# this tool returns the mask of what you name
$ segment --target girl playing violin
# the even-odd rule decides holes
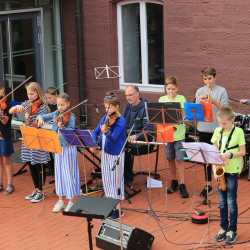
[[[124,169],[124,152],[121,151],[126,139],[125,123],[125,119],[121,115],[119,111],[120,102],[114,93],[107,93],[104,99],[104,105],[107,113],[101,118],[92,135],[97,144],[100,140],[100,145],[102,149],[101,154],[101,167],[103,186],[106,197],[109,197],[117,199],[124,199],[124,179],[123,175]],[[118,210],[114,210],[112,214],[113,219],[118,217]],[[121,153],[121,157],[118,163],[117,161],[118,157]]]
[[[6,94],[6,90],[4,86],[5,85],[0,85],[0,192],[4,191],[3,180],[3,174],[4,170],[6,172],[7,182],[7,186],[5,190],[5,194],[10,194],[14,192],[14,187],[12,181],[12,164],[10,156],[14,152],[13,149],[13,145],[11,139],[11,116],[8,112],[10,107],[9,105],[9,101],[4,97]]]
[[[48,152],[37,150],[29,149],[22,143],[21,153],[21,157],[23,162],[25,162],[29,165],[32,178],[35,189],[31,194],[26,196],[25,199],[29,200],[33,203],[39,202],[44,199],[44,195],[42,191],[43,187],[43,183],[45,178],[44,164],[47,164],[50,159]],[[47,106],[45,103],[44,95],[42,90],[39,84],[35,82],[31,82],[26,85],[26,89],[28,98],[28,100],[19,105],[13,107],[8,111],[12,114],[20,113],[24,113],[25,118],[25,122],[27,126],[36,126],[36,119],[38,115],[46,114],[49,111]]]
[[[55,183],[56,193],[59,199],[54,206],[52,212],[60,212],[64,208],[64,204],[63,197],[67,197],[65,198],[68,199],[68,203],[64,211],[69,211],[73,204],[73,198],[80,195],[80,181],[78,164],[77,157],[77,150],[76,146],[69,146],[61,134],[60,136],[60,140],[62,147],[62,153],[58,154],[57,152],[55,155]],[[76,117],[71,113],[66,111],[70,108],[70,97],[65,93],[61,93],[57,98],[57,111],[47,114],[38,116],[38,125],[41,126],[45,123],[50,121],[54,121],[52,129],[57,131],[63,128],[68,128],[75,129]]]

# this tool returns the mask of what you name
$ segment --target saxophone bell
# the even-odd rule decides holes
[[[218,188],[222,191],[226,191],[226,186],[224,174],[225,173],[224,166],[222,165],[213,165],[213,173],[215,178],[217,182]]]

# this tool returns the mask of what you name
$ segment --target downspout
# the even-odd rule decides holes
[[[82,5],[83,0],[76,0],[75,5],[75,12],[76,32],[77,54],[77,63],[78,79],[79,97],[79,101],[83,101],[86,96],[84,84],[85,74],[84,52],[84,44],[83,25],[83,3]],[[83,107],[81,107],[80,110],[80,118],[82,118],[84,114]],[[81,120],[80,123],[82,122]]]

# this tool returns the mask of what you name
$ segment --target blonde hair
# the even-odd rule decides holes
[[[46,104],[46,102],[45,98],[44,93],[39,83],[35,82],[30,82],[25,86],[27,91],[28,90],[34,91],[38,94],[38,98],[42,101],[43,104]]]
[[[235,115],[232,108],[229,106],[222,106],[217,113],[217,117],[221,118],[222,117],[226,117],[231,120],[234,120],[235,116]]]

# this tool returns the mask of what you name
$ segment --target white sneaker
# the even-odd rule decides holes
[[[72,201],[69,201],[65,209],[64,210],[65,212],[69,212],[69,211],[74,204]]]
[[[36,190],[34,191],[29,195],[25,196],[25,200],[32,200],[36,194],[38,192]]]
[[[57,213],[61,211],[64,207],[64,203],[63,200],[58,200],[54,206],[52,210],[52,212]]]

